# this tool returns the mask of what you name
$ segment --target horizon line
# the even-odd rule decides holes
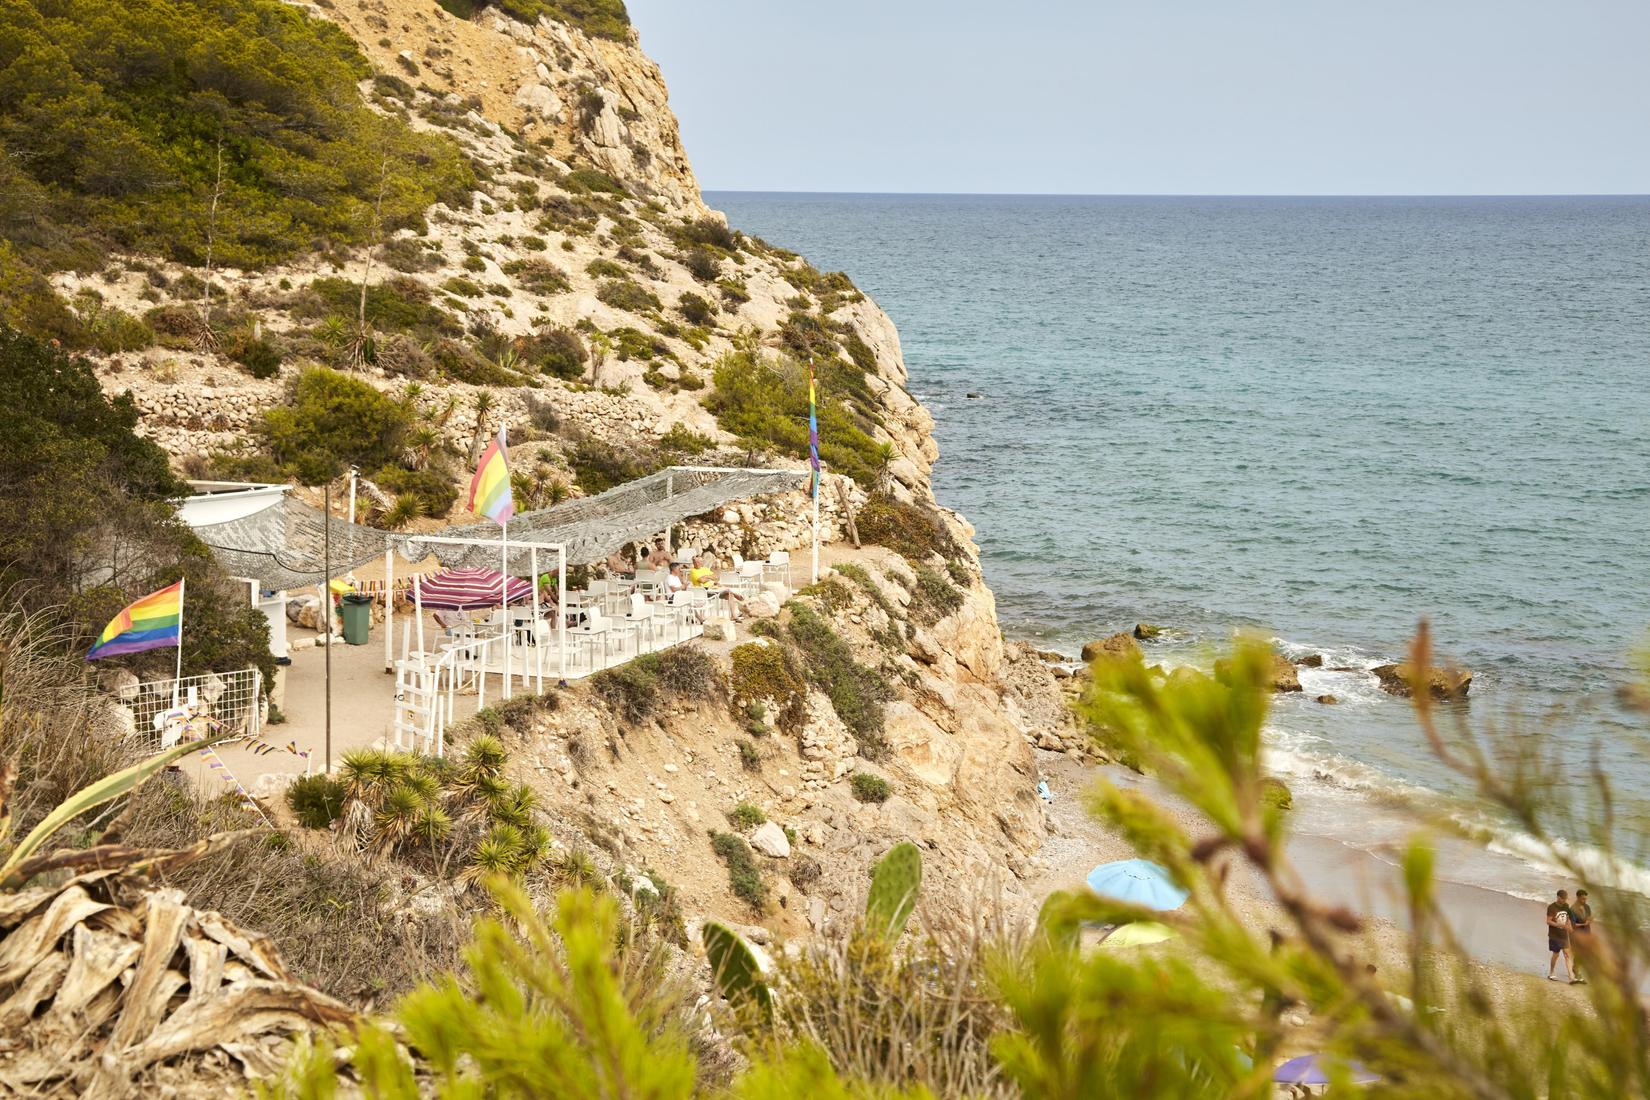
[[[801,195],[896,197],[943,197],[1084,198],[1410,198],[1440,199],[1449,198],[1650,198],[1650,192],[1261,192],[1093,192],[895,191],[816,190],[700,186],[701,193]]]

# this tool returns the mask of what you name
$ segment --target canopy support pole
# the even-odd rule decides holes
[[[506,700],[512,697],[512,646],[514,630],[510,619],[509,608],[507,522],[500,524],[501,568],[501,586],[500,590],[504,636],[502,645],[503,681],[501,685],[501,698]]]
[[[393,648],[394,606],[394,549],[387,537],[384,561],[384,594],[386,605],[384,625],[384,670],[386,674],[394,674]]]
[[[557,603],[556,607],[558,662],[558,682],[561,687],[567,687],[566,652],[566,553],[565,546],[558,546],[557,551]]]
[[[530,564],[532,587],[532,623],[529,636],[535,660],[537,675],[535,690],[541,694],[543,690],[542,675],[542,648],[539,644],[538,630],[540,621],[540,604],[538,578],[538,565],[537,548],[530,550]],[[524,680],[528,679],[525,663],[526,652],[524,655]]]

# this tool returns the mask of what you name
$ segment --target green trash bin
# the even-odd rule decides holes
[[[342,631],[345,643],[351,645],[367,645],[369,638],[372,602],[370,598],[354,594],[348,594],[342,597],[339,610],[342,621]]]

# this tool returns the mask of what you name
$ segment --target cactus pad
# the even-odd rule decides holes
[[[871,884],[866,905],[866,924],[869,931],[892,941],[902,934],[915,904],[921,883],[922,863],[919,851],[910,841],[895,844],[872,869]]]

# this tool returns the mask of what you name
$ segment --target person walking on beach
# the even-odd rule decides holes
[[[1557,891],[1557,900],[1547,907],[1546,921],[1548,933],[1548,949],[1551,953],[1548,978],[1556,981],[1555,971],[1558,960],[1562,954],[1568,980],[1574,984],[1576,978],[1571,956],[1570,932],[1571,928],[1571,915],[1567,891],[1561,889]]]
[[[1575,981],[1585,981],[1581,971],[1581,964],[1590,957],[1595,942],[1593,938],[1593,916],[1589,900],[1589,895],[1587,889],[1577,889],[1575,897],[1575,902],[1570,908],[1571,919],[1570,924],[1575,961]]]

